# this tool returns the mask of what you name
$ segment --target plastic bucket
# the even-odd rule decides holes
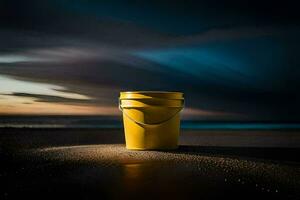
[[[126,149],[139,150],[162,149],[176,149],[178,146],[178,140],[180,128],[180,112],[184,106],[184,102],[183,93],[177,92],[165,92],[143,91],[138,91],[134,92],[120,92],[119,107],[123,114],[123,119],[126,144]]]

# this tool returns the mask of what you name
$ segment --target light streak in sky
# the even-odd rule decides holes
[[[34,82],[14,79],[8,76],[0,75],[0,94],[9,95],[16,93],[36,94],[40,95],[44,95],[55,96],[65,98],[82,100],[86,100],[91,99],[91,98],[85,95],[63,91],[63,90],[67,89],[61,86],[51,84],[41,83]]]

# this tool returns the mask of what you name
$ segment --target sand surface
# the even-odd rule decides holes
[[[0,156],[1,165],[0,169],[1,191],[1,199],[18,199],[28,197],[32,199],[52,199],[56,198],[79,199],[129,199],[213,199],[217,198],[244,199],[262,198],[285,199],[300,199],[300,175],[299,148],[275,147],[264,148],[249,146],[215,146],[195,145],[195,141],[191,144],[186,141],[181,140],[181,145],[178,150],[170,151],[128,151],[123,144],[120,130],[109,131],[105,130],[90,131],[86,130],[53,130],[17,131],[6,131],[0,136],[1,142]],[[182,133],[189,134],[188,139],[192,140],[193,133]]]

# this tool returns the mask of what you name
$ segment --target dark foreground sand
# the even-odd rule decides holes
[[[248,132],[212,131],[184,131],[181,136],[179,149],[174,151],[130,151],[125,149],[121,130],[94,130],[84,129],[80,130],[64,129],[57,130],[37,129],[0,129],[0,174],[1,188],[0,199],[23,199],[27,197],[34,199],[129,199],[213,199],[217,198],[244,199],[262,198],[267,199],[300,199],[300,185],[299,132],[295,131],[286,133],[273,131],[265,132],[252,131]],[[261,148],[265,144],[266,148]]]

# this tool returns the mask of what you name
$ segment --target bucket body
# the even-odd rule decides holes
[[[120,92],[120,104],[119,106],[123,113],[123,118],[126,146],[127,149],[138,150],[165,149],[176,149],[178,146],[178,140],[180,128],[180,111],[183,109],[184,103],[183,93],[177,92],[157,92],[142,91],[138,92]]]

